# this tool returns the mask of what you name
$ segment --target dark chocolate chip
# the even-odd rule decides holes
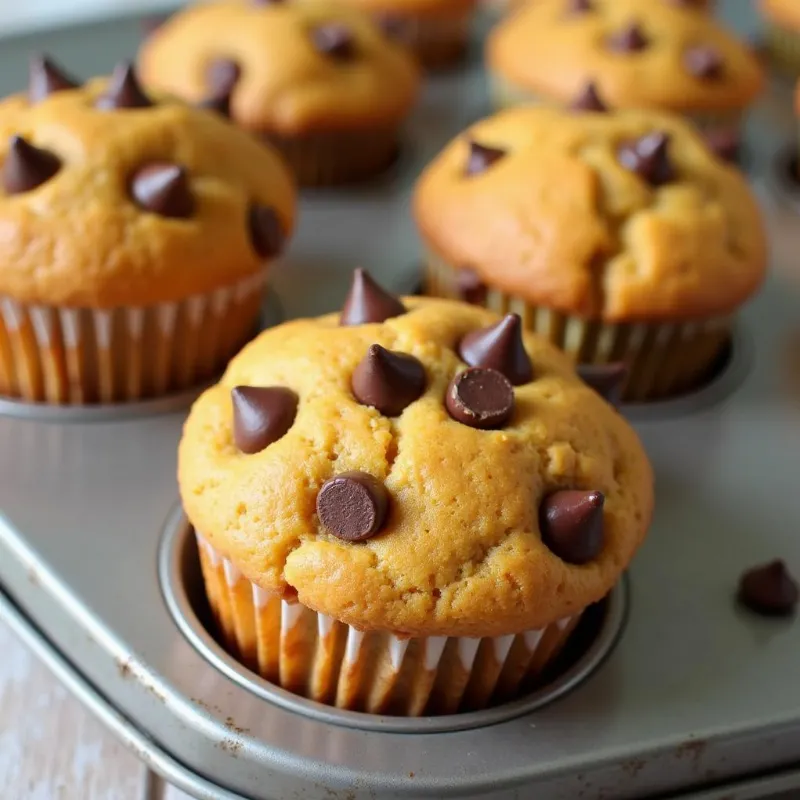
[[[458,349],[460,357],[471,367],[484,367],[499,371],[515,386],[530,382],[533,377],[533,368],[522,339],[522,323],[518,314],[508,314],[499,322],[491,326],[467,334],[460,342]]]
[[[257,254],[263,258],[274,258],[282,252],[285,242],[285,238],[279,217],[272,207],[257,203],[253,203],[250,207],[248,214],[248,226],[252,245]]]
[[[754,612],[766,616],[788,616],[794,613],[797,606],[799,593],[798,586],[789,573],[783,560],[776,560],[770,563],[756,567],[745,572],[740,579],[738,597],[741,603]]]
[[[296,416],[298,401],[297,395],[289,389],[282,387],[266,387],[236,386],[232,391],[234,442],[240,451],[247,454],[252,454],[262,451],[269,445],[282,438],[292,425]]]
[[[740,156],[742,141],[739,132],[731,128],[719,129],[704,131],[702,135],[709,149],[722,160],[734,163],[738,162]]]
[[[43,55],[37,55],[30,60],[29,69],[28,96],[31,103],[38,103],[54,93],[75,88],[80,84],[59,68],[51,59]]]
[[[566,12],[569,14],[580,14],[592,11],[593,7],[591,0],[567,0],[566,5]]]
[[[145,94],[140,85],[132,64],[128,62],[122,62],[115,68],[106,88],[106,92],[98,98],[95,105],[98,109],[106,110],[144,108],[153,105],[149,97]]]
[[[652,186],[659,186],[670,182],[675,179],[675,172],[669,157],[669,135],[662,132],[653,132],[637,140],[626,142],[619,147],[617,153],[620,164],[626,169],[636,174]]]
[[[695,77],[705,80],[712,80],[720,78],[723,72],[723,60],[719,52],[711,46],[695,46],[683,51],[683,63],[688,72]]]
[[[197,107],[216,112],[226,118],[231,117],[231,92],[227,91],[217,95],[211,95],[199,103]]]
[[[351,381],[351,387],[354,395],[361,404],[374,407],[383,414],[390,417],[397,416],[408,406],[420,397],[425,388],[425,371],[423,365],[414,357],[403,353],[390,351],[374,343],[370,346],[365,356],[354,370]]]
[[[465,167],[465,175],[472,176],[484,172],[493,164],[502,158],[506,155],[506,151],[499,148],[495,148],[483,145],[473,140],[469,140],[469,153],[467,163]]]
[[[316,50],[322,54],[338,60],[347,60],[355,54],[355,42],[350,28],[345,24],[331,21],[317,26],[311,30],[311,40]]]
[[[618,406],[621,401],[623,389],[628,376],[628,369],[626,364],[621,361],[607,364],[579,364],[576,368],[579,377],[591,388],[612,405]]]
[[[514,393],[513,386],[505,376],[497,370],[485,368],[470,368],[457,375],[448,386],[445,399],[446,408],[452,418],[468,426],[481,429],[491,429],[503,427],[511,418],[514,408]]]
[[[604,517],[603,512],[605,497],[600,491],[560,490],[551,494],[544,499],[539,509],[539,522],[543,542],[554,554],[567,563],[579,565],[591,561],[602,551],[604,538]]]
[[[363,541],[375,535],[381,528],[386,518],[389,502],[389,495],[384,485],[374,477],[364,472],[355,471],[341,474],[327,481],[322,487],[317,497],[316,503],[317,513],[321,523],[330,533],[343,540],[351,542]]]
[[[400,42],[408,42],[409,35],[407,20],[401,16],[395,14],[383,13],[375,16],[375,21],[378,26],[388,38]]]
[[[480,276],[473,270],[469,268],[460,268],[456,274],[456,287],[460,299],[466,302],[474,305],[483,306],[486,301],[488,289]]]
[[[590,81],[584,87],[570,105],[571,110],[585,111],[604,112],[609,109],[599,96],[595,83]]]
[[[704,7],[704,0],[667,0],[668,3],[675,6],[686,8],[700,8]]]
[[[13,136],[10,141],[8,151],[3,166],[2,180],[5,191],[11,195],[23,193],[31,190],[46,182],[58,172],[61,166],[61,160],[50,151],[36,147],[20,136]]]
[[[207,64],[204,75],[206,85],[209,91],[209,96],[215,98],[221,97],[230,94],[241,76],[241,68],[236,61],[229,58],[215,58]]]
[[[382,322],[386,320],[406,313],[406,309],[398,299],[381,288],[367,272],[361,268],[356,268],[354,272],[351,286],[344,304],[340,319],[340,325],[347,326]]]
[[[631,53],[640,51],[644,49],[648,46],[648,40],[638,24],[634,22],[622,29],[608,36],[607,43],[610,49],[616,52],[623,53]]]
[[[139,206],[144,209],[165,217],[176,218],[188,218],[193,214],[195,206],[194,196],[191,189],[186,169],[180,165],[162,162],[150,164],[138,170],[131,180],[131,193]]]

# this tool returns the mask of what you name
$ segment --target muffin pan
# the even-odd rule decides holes
[[[773,271],[760,297],[746,308],[728,363],[709,387],[675,401],[628,409],[657,471],[657,509],[651,535],[635,561],[628,580],[630,599],[623,634],[612,650],[625,596],[621,589],[609,599],[599,635],[569,670],[548,687],[558,698],[535,697],[470,718],[399,720],[332,711],[270,687],[229,659],[204,629],[192,566],[192,545],[176,508],[175,453],[188,398],[106,409],[52,409],[5,401],[0,406],[0,612],[84,702],[152,768],[197,797],[219,800],[283,798],[581,798],[686,797],[744,800],[776,793],[800,794],[800,621],[759,619],[738,608],[733,599],[739,575],[745,568],[779,556],[800,573],[800,311],[799,237],[795,212],[764,192],[773,247]],[[393,291],[411,290],[417,278],[419,248],[407,207],[417,172],[454,133],[486,111],[485,86],[476,58],[470,68],[433,79],[409,130],[410,143],[393,170],[380,179],[341,191],[317,191],[304,196],[298,237],[273,281],[286,317],[317,314],[339,306],[353,266],[363,264]],[[119,20],[3,42],[1,90],[10,90],[23,83],[27,51],[44,48],[76,72],[97,72],[135,48],[141,30],[136,20]],[[748,142],[754,181],[760,186],[778,146],[792,134],[778,110],[790,101],[789,90],[769,97],[752,122]],[[744,15],[750,5],[730,0],[728,10]],[[266,322],[274,322],[280,311],[272,306]]]

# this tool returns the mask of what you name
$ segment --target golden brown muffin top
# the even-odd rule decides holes
[[[29,94],[12,96],[0,103],[0,292],[24,302],[103,308],[167,302],[214,290],[261,270],[266,259],[276,256],[293,226],[296,200],[293,182],[277,155],[212,112],[194,109],[174,100],[143,94],[131,70],[120,66],[111,80],[95,79],[78,88],[69,88],[70,80],[49,63],[33,62]]]
[[[399,45],[391,42],[369,18],[353,9],[321,3],[258,3],[251,0],[229,0],[193,6],[171,18],[148,39],[140,52],[139,67],[145,84],[195,102],[221,95],[227,96],[231,118],[247,129],[288,136],[315,132],[397,125],[409,113],[418,93],[420,74],[411,56]]]
[[[759,287],[766,267],[766,239],[757,205],[743,176],[711,153],[693,129],[679,118],[652,112],[584,113],[542,108],[516,108],[480,121],[449,144],[421,175],[415,192],[413,213],[426,244],[451,266],[471,269],[492,286],[539,305],[606,321],[673,320],[730,313]]]
[[[795,0],[760,0],[759,6],[764,16],[785,27],[800,30],[800,3]]]
[[[381,289],[356,282],[344,314],[345,326],[337,314],[287,323],[263,333],[233,360],[220,383],[203,394],[190,413],[179,448],[179,482],[185,511],[197,531],[259,587],[297,597],[302,604],[363,630],[383,630],[405,635],[502,635],[538,628],[578,612],[607,593],[630,561],[649,525],[653,502],[651,469],[638,438],[623,418],[578,378],[566,357],[541,338],[522,332],[518,318],[508,317],[492,332],[500,318],[485,310],[449,301],[363,297]],[[257,389],[240,387],[274,387],[259,399]]]
[[[515,86],[566,104],[578,97],[588,83],[594,83],[605,102],[615,108],[653,108],[689,113],[740,111],[753,101],[764,85],[763,71],[751,50],[710,16],[667,0],[540,0],[526,5],[495,28],[487,40],[486,53],[488,67]]]

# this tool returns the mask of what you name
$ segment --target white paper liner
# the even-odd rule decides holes
[[[0,394],[32,401],[59,404],[105,403],[134,401],[188,388],[214,375],[250,337],[259,313],[266,274],[263,270],[229,286],[179,301],[143,307],[124,307],[104,310],[23,304],[7,296],[0,296]]]
[[[425,638],[402,638],[389,633],[363,632],[252,584],[202,536],[196,535],[207,594],[225,646],[233,655],[266,679],[300,695],[341,708],[376,713],[414,716],[474,710],[511,699],[533,687],[544,669],[560,651],[580,619],[580,614],[564,619],[542,629],[495,637],[478,638],[434,636]]]

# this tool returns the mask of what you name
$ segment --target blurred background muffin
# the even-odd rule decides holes
[[[800,74],[800,2],[796,0],[760,0],[759,7],[765,22],[765,35],[767,51],[773,63],[780,68],[793,75]]]

